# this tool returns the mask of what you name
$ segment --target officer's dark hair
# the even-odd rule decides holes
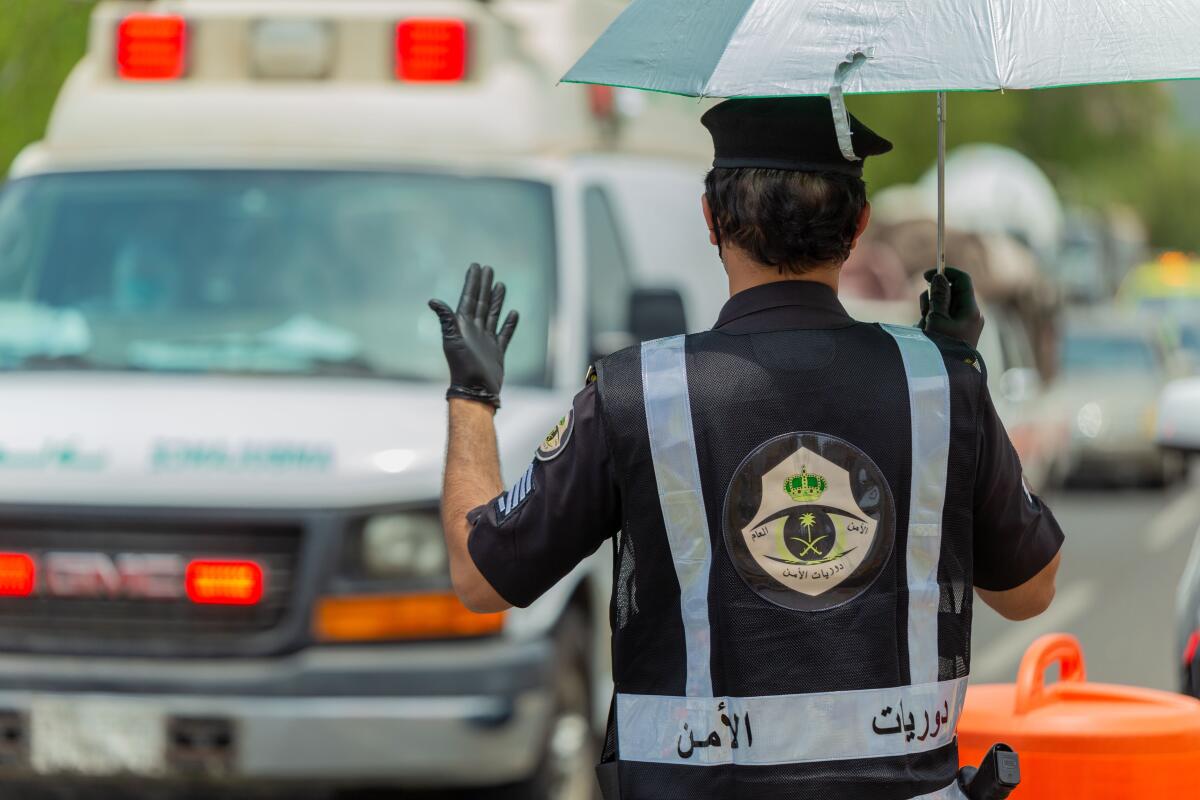
[[[867,202],[865,183],[860,177],[832,172],[813,173],[760,168],[713,168],[705,180],[708,201],[721,243],[731,243],[745,250],[755,261],[778,269],[780,273],[802,274],[822,265],[844,262],[850,255],[861,213]]]

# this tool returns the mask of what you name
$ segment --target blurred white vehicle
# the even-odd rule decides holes
[[[1162,446],[1185,453],[1200,452],[1200,377],[1188,377],[1172,381],[1164,388],[1159,405],[1157,436],[1158,441]]]
[[[1148,321],[1165,327],[1173,347],[1170,356],[1172,371],[1183,375],[1200,373],[1200,297],[1188,296],[1168,297],[1145,297],[1137,299],[1134,304],[1135,313]]]
[[[1060,462],[1067,436],[1063,420],[1046,401],[1046,390],[1035,366],[1028,336],[1015,318],[996,309],[984,308],[986,321],[978,350],[987,368],[988,387],[995,407],[1021,460],[1026,479],[1036,491],[1053,482],[1061,467]],[[843,296],[843,303],[851,315],[859,320],[897,324],[913,324],[920,316],[916,301],[875,301]]]
[[[88,54],[61,92],[46,138],[21,154],[0,197],[0,740],[0,775],[31,775],[50,783],[67,773],[166,782],[176,779],[342,786],[505,786],[517,798],[581,798],[591,794],[595,731],[609,705],[607,606],[613,568],[602,551],[531,608],[488,617],[468,614],[451,594],[438,515],[447,379],[431,296],[455,302],[469,261],[494,264],[523,320],[508,356],[505,408],[497,416],[505,476],[516,478],[581,385],[590,359],[636,341],[707,324],[716,302],[693,285],[701,264],[721,275],[697,206],[704,163],[645,155],[705,141],[695,103],[652,97],[635,107],[611,92],[553,85],[568,64],[622,4],[600,0],[166,0],[103,3],[95,10]]]
[[[1021,459],[1026,478],[1035,489],[1041,491],[1058,483],[1064,467],[1064,457],[1069,437],[1067,422],[1049,395],[1053,385],[1047,386],[1038,369],[1030,336],[1018,316],[995,309],[985,312],[988,323],[979,349],[989,370],[989,387],[997,410]],[[991,327],[995,343],[989,344],[987,327]]]
[[[1071,437],[1063,477],[1068,480],[1100,479],[1121,483],[1145,483],[1159,487],[1178,479],[1184,466],[1178,454],[1163,450],[1157,443],[1158,405],[1161,392],[1170,376],[1169,360],[1159,329],[1107,307],[1087,315],[1068,316],[1061,338],[1060,355],[1061,373],[1050,398],[1070,422]]]
[[[1200,697],[1200,533],[1195,538],[1182,578],[1177,588],[1176,607],[1176,663],[1181,665],[1180,690],[1192,696]],[[1173,380],[1164,388],[1159,408],[1157,437],[1159,444],[1185,459],[1194,459],[1200,455],[1200,376]]]
[[[977,233],[1010,236],[1033,251],[1041,262],[1050,262],[1057,254],[1061,245],[1064,214],[1059,196],[1048,176],[1032,160],[1013,149],[991,144],[974,144],[956,148],[947,161],[947,204],[954,209],[955,227]],[[936,203],[936,168],[931,168],[918,183],[928,204]]]

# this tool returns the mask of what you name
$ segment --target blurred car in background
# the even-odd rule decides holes
[[[1121,285],[1118,296],[1121,305],[1143,317],[1161,324],[1169,324],[1178,349],[1175,355],[1179,369],[1184,372],[1195,372],[1200,369],[1200,261],[1179,252],[1168,252],[1130,272]]]
[[[1067,424],[1056,404],[1051,399],[1054,383],[1047,383],[1038,367],[1031,337],[1021,315],[1002,308],[985,311],[987,322],[979,350],[988,369],[989,388],[997,411],[1021,460],[1026,479],[1035,490],[1040,491],[1058,484],[1064,468],[1064,455],[1069,435]]]
[[[1168,304],[1175,300],[1200,300],[1200,262],[1185,253],[1177,252],[1165,252],[1156,260],[1141,265],[1129,272],[1121,283],[1118,293],[1119,299],[1127,305]]]
[[[990,306],[983,309],[986,322],[979,344],[978,351],[986,368],[989,391],[998,415],[1003,423],[1018,454],[1029,485],[1039,491],[1053,482],[1061,471],[1061,458],[1067,438],[1065,423],[1052,404],[1047,402],[1046,389],[1034,362],[1028,335],[1016,316]],[[913,324],[919,313],[913,300],[881,301],[852,297],[841,297],[850,315],[860,320],[896,324]]]
[[[1171,363],[1174,371],[1184,374],[1191,374],[1200,371],[1200,297],[1177,296],[1145,298],[1138,302],[1136,309],[1139,316],[1163,327],[1171,346]]]
[[[1181,366],[1186,372],[1193,373],[1200,371],[1200,302],[1196,302],[1194,309],[1188,313],[1189,323],[1180,325],[1178,346],[1183,358]]]
[[[1067,210],[1061,249],[1057,257],[1047,263],[1048,272],[1070,304],[1096,304],[1110,302],[1122,280],[1133,268],[1144,261],[1148,234],[1136,213],[1126,207],[1114,206],[1101,211],[1074,207]]]
[[[88,54],[63,87],[46,138],[19,156],[0,197],[0,645],[0,773],[55,781],[62,775],[322,786],[502,786],[521,800],[588,798],[594,785],[595,736],[610,703],[607,612],[613,568],[602,551],[531,607],[483,617],[467,613],[451,592],[438,515],[446,374],[431,296],[454,302],[469,261],[494,264],[522,321],[507,358],[506,407],[496,419],[506,480],[518,478],[545,432],[567,410],[591,359],[629,343],[684,331],[689,316],[704,326],[716,301],[691,285],[698,263],[717,265],[697,205],[705,164],[686,159],[688,135],[704,143],[693,102],[654,98],[629,111],[611,91],[553,86],[574,55],[620,8],[621,2],[497,0],[281,0],[265,3],[183,0],[162,3],[102,2],[94,13]]]
[[[1187,564],[1177,590],[1176,631],[1176,663],[1180,665],[1179,691],[1190,696],[1200,698],[1200,648],[1200,534],[1194,540]],[[1200,451],[1188,451],[1193,455]]]
[[[1192,696],[1200,698],[1200,532],[1194,537],[1192,547],[1176,593],[1176,663],[1180,665],[1180,691]],[[1158,416],[1157,439],[1160,445],[1185,459],[1194,459],[1200,455],[1200,377],[1185,377],[1170,382],[1163,391]]]
[[[1186,377],[1171,381],[1163,390],[1158,409],[1157,440],[1162,447],[1182,453],[1191,453],[1200,452],[1200,377]]]
[[[1165,346],[1162,326],[1130,316],[1111,306],[1068,316],[1061,336],[1060,355],[1061,373],[1050,398],[1070,424],[1070,440],[1062,477],[1066,481],[1108,481],[1121,484],[1138,483],[1162,487],[1180,478],[1185,464],[1178,454],[1160,448],[1157,439],[1159,397],[1172,374],[1171,360]]]

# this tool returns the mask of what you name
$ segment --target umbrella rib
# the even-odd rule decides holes
[[[708,91],[711,86],[713,78],[719,71],[722,63],[733,41],[754,4],[753,0],[746,2],[736,25],[733,26],[731,33],[726,42],[720,54],[714,63],[711,71],[706,79],[704,84],[698,97],[702,99],[709,97]]]
[[[1098,4],[1096,10],[1105,27],[1114,38],[1119,38],[1111,19],[1103,7],[1103,4]],[[1124,51],[1120,51],[1121,60],[1125,67],[1128,78],[1133,78],[1135,73]]]
[[[996,76],[999,90],[1003,91],[1006,87],[1008,82],[1008,76],[1003,74],[1002,70],[998,35],[999,31],[995,7],[995,0],[986,0],[990,24],[990,31],[993,49],[993,57],[996,69]]]

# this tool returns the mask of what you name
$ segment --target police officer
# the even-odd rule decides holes
[[[725,101],[703,116],[717,150],[702,207],[727,274],[731,296],[711,331],[645,343],[599,360],[565,418],[555,426],[516,485],[503,491],[493,425],[515,313],[499,326],[504,290],[488,268],[471,267],[457,312],[435,300],[452,377],[443,513],[455,590],[473,611],[529,605],[610,537],[617,536],[612,611],[615,695],[600,775],[608,795],[626,800],[804,798],[871,800],[957,797],[955,732],[970,666],[972,585],[984,601],[1012,620],[1038,615],[1051,601],[1062,534],[1049,509],[1024,484],[1021,466],[995,411],[975,344],[982,324],[967,277],[936,278],[919,329],[855,322],[836,298],[839,270],[870,220],[860,159],[889,152],[892,145],[852,118],[854,162],[843,156],[827,98]]]

